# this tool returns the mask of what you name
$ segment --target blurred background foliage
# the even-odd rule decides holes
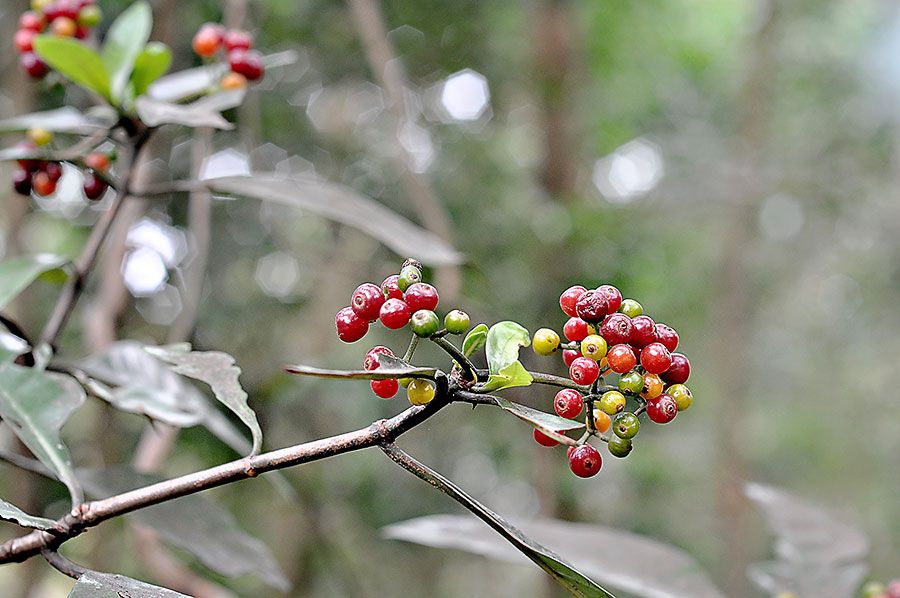
[[[531,330],[564,324],[556,298],[570,284],[615,283],[653,316],[677,328],[693,365],[694,407],[673,425],[647,431],[628,460],[607,459],[599,477],[578,481],[567,470],[562,450],[541,449],[523,423],[493,410],[453,408],[405,436],[400,444],[504,515],[521,518],[549,517],[619,526],[675,545],[694,555],[730,596],[753,596],[744,567],[771,554],[761,519],[739,495],[744,479],[778,485],[855,513],[871,539],[873,577],[897,576],[900,559],[900,404],[895,383],[900,356],[900,204],[897,200],[900,74],[900,6],[883,0],[660,1],[384,2],[387,37],[406,73],[403,99],[408,118],[398,122],[346,4],[329,0],[249,0],[235,12],[263,50],[297,49],[299,62],[272,70],[233,116],[239,129],[214,134],[204,171],[312,172],[350,186],[418,221],[403,172],[427,182],[449,217],[453,241],[466,255],[459,295],[444,291],[441,309],[464,308],[477,321],[517,320]],[[287,361],[355,368],[370,342],[401,350],[407,339],[378,329],[358,345],[344,346],[333,336],[332,316],[361,280],[380,281],[403,260],[360,233],[284,207],[247,200],[215,201],[212,246],[194,344],[235,354],[271,449],[356,428],[401,410],[401,400],[376,401],[365,384],[293,379],[279,369]],[[556,596],[537,570],[381,539],[378,528],[413,516],[460,511],[458,506],[393,465],[377,451],[365,451],[285,472],[299,494],[299,505],[284,501],[266,483],[244,482],[211,493],[272,547],[300,596]],[[158,343],[179,312],[179,277],[193,256],[184,195],[151,202],[134,219],[123,262],[128,301],[116,323],[116,336]],[[53,201],[24,202],[9,191],[3,212],[2,248],[6,255],[46,250],[75,256],[98,212],[79,199],[77,179]],[[129,463],[145,424],[138,416],[111,413],[91,402],[63,430],[79,465]],[[201,22],[222,20],[225,3],[157,1],[156,37],[174,46],[177,69],[194,65],[189,39]],[[129,535],[118,521],[73,541],[70,551],[99,568],[155,579],[132,555]],[[81,94],[25,83],[11,50],[2,54],[0,116],[85,101]],[[162,471],[172,476],[235,457],[229,450],[200,428],[184,430]],[[173,126],[154,147],[148,170],[157,179],[189,177],[190,133]],[[68,582],[39,563],[0,569],[5,595],[56,596]],[[3,467],[1,495],[35,512],[64,497],[61,487]],[[38,330],[59,287],[40,283],[11,310],[31,331]],[[87,354],[85,317],[98,287],[96,278],[62,342],[63,356]],[[516,400],[549,410],[553,391],[538,388],[511,392]],[[2,0],[4,40],[9,40],[25,1]],[[526,365],[562,372],[562,364],[528,355]],[[247,597],[269,591],[248,578],[236,590]],[[107,16],[118,13],[128,2],[102,1]]]

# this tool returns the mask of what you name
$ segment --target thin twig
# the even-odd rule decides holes
[[[475,382],[478,378],[478,370],[470,360],[454,345],[442,337],[432,337],[428,338],[446,352],[463,367],[463,374],[466,379]]]
[[[66,558],[54,550],[45,549],[40,552],[44,558],[49,564],[62,573],[67,576],[77,580],[89,570]]]

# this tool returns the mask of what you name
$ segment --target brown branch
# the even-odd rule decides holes
[[[56,569],[65,575],[74,579],[78,579],[87,572],[87,569],[63,556],[54,550],[45,549],[40,552],[47,562]]]

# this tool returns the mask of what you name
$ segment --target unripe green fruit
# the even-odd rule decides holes
[[[608,440],[608,449],[611,455],[620,458],[624,458],[632,451],[633,443],[630,438],[624,438],[614,435]]]
[[[605,413],[609,415],[614,415],[624,410],[626,405],[626,399],[624,395],[617,391],[608,391],[601,396],[598,402],[599,408]]]
[[[559,348],[560,338],[556,332],[547,328],[540,328],[534,335],[532,342],[532,348],[537,355],[547,356],[552,354]]]
[[[644,383],[642,375],[636,371],[632,371],[622,376],[619,381],[618,386],[621,391],[635,394],[639,394],[642,392]]]
[[[407,387],[407,395],[410,403],[417,406],[426,405],[434,399],[436,392],[436,387],[433,381],[426,379],[417,378],[412,380]]]
[[[638,418],[634,413],[628,412],[622,412],[615,420],[613,424],[613,431],[616,436],[625,439],[631,439],[637,434],[640,428],[640,422]]]
[[[413,265],[407,265],[401,269],[397,283],[400,290],[405,292],[411,285],[422,281],[422,271],[417,267]]]
[[[456,309],[447,313],[444,319],[444,328],[451,334],[463,334],[470,328],[470,317],[466,312]]]
[[[409,323],[411,329],[418,337],[429,337],[436,333],[440,327],[440,320],[436,314],[430,310],[418,310],[412,316]]]
[[[665,392],[674,398],[678,407],[678,411],[685,411],[691,407],[693,400],[693,396],[691,390],[686,386],[682,384],[673,384]]]
[[[632,299],[624,299],[619,309],[620,312],[632,318],[639,316],[643,314],[643,308],[640,303]]]
[[[870,581],[863,586],[862,593],[862,598],[875,598],[879,596],[884,594],[886,590],[884,584],[876,581]]]
[[[102,11],[96,4],[91,4],[83,7],[79,12],[77,16],[77,23],[82,26],[89,28],[92,28],[98,25],[102,19]]]

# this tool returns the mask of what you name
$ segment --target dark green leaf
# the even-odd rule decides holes
[[[341,370],[323,369],[301,364],[293,364],[284,367],[287,372],[300,375],[315,377],[339,379],[379,380],[406,377],[433,379],[438,371],[434,368],[401,365],[393,365],[382,364],[377,370]]]
[[[0,519],[6,521],[13,522],[25,527],[43,530],[50,530],[56,528],[55,521],[41,517],[32,516],[22,511],[17,507],[1,499],[0,500]]]
[[[469,331],[464,340],[462,346],[462,352],[466,357],[470,357],[476,353],[485,346],[487,338],[488,328],[486,324],[480,323]]]
[[[49,254],[35,254],[33,255],[19,256],[0,262],[0,310],[4,307],[43,273],[59,268],[68,263],[67,259],[60,256]]]
[[[135,108],[140,119],[147,125],[153,127],[165,124],[177,124],[192,127],[209,127],[228,130],[234,128],[233,124],[227,121],[217,110],[199,103],[201,101],[185,105],[171,103],[155,99],[145,94],[135,99]]]
[[[116,104],[121,102],[137,58],[147,44],[152,26],[152,12],[148,3],[143,0],[133,3],[117,17],[110,27],[105,37],[102,49],[102,60],[109,78],[110,99]]]
[[[72,107],[67,106],[59,109],[33,113],[0,120],[0,132],[13,132],[26,131],[32,128],[39,128],[58,133],[66,133],[82,135],[88,135],[109,128],[113,123],[87,115]]]
[[[290,583],[280,569],[272,553],[264,543],[243,531],[231,513],[203,495],[194,494],[136,511],[128,516],[155,530],[166,541],[193,554],[206,566],[220,574],[231,577],[254,574],[270,585],[282,591],[288,591]],[[160,481],[158,477],[138,474],[126,466],[100,470],[79,470],[79,475],[89,493],[97,497],[106,497]]]
[[[506,367],[518,361],[519,349],[530,345],[530,336],[527,330],[518,323],[510,321],[503,321],[493,325],[488,332],[486,340],[486,354],[489,372],[493,374],[498,374]]]
[[[98,94],[105,99],[111,101],[109,74],[100,55],[85,44],[72,38],[58,37],[50,35],[37,35],[33,43],[35,51],[48,65],[71,81],[85,88]]]
[[[79,578],[69,594],[68,598],[190,598],[186,595],[162,587],[156,586],[117,574],[109,574],[92,571],[88,571]]]
[[[374,200],[365,196],[350,188],[301,175],[282,176],[271,173],[261,173],[253,176],[231,176],[205,180],[200,183],[213,192],[254,198],[283,204],[303,209],[329,219],[358,229],[372,236],[402,256],[414,255],[423,262],[434,265],[455,264],[461,262],[461,256],[448,244],[433,234],[415,225]]]
[[[70,453],[60,439],[59,431],[70,415],[84,403],[85,396],[81,387],[71,377],[51,374],[34,368],[28,368],[8,363],[0,365],[0,416],[35,456],[45,465],[69,488],[73,504],[82,502],[82,491],[73,471]]]
[[[170,67],[172,59],[172,53],[169,47],[159,42],[149,42],[136,58],[131,77],[135,96],[143,95],[151,84],[162,76]]]
[[[159,347],[146,347],[146,351],[155,357],[171,364],[176,373],[201,381],[209,385],[217,399],[238,416],[251,431],[253,439],[253,444],[251,454],[255,455],[261,450],[262,440],[262,432],[255,413],[247,404],[248,396],[239,383],[240,370],[235,364],[234,358],[226,353],[214,351],[207,352],[191,351],[190,345],[185,343]]]
[[[515,403],[499,397],[494,397],[496,405],[549,435],[553,433],[554,438],[569,445],[574,445],[575,441],[558,433],[583,428],[584,424],[579,422],[548,413]]]
[[[723,598],[723,594],[700,568],[695,559],[678,548],[617,528],[556,520],[524,520],[513,522],[524,534],[557,553],[565,555],[578,570],[602,583],[616,587],[635,595],[659,598]],[[521,555],[471,516],[435,515],[408,520],[389,526],[382,531],[387,537],[433,547],[460,550],[500,561],[514,563],[528,562]]]

